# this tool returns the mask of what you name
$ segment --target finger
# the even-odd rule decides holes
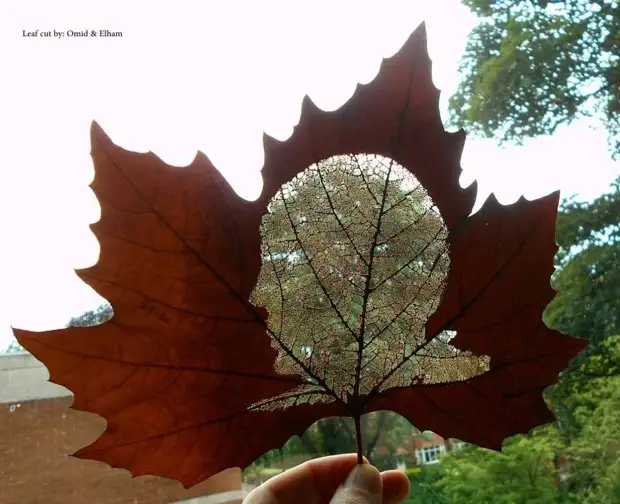
[[[355,454],[330,456],[314,459],[289,470],[270,479],[265,483],[252,491],[244,500],[244,504],[287,504],[291,502],[298,504],[327,504],[343,481],[345,481],[357,464],[357,458]],[[401,471],[385,471],[381,475],[383,482],[383,504],[399,504],[405,499],[409,492],[409,480]],[[364,463],[368,463],[368,459],[364,458]]]
[[[383,485],[382,478],[379,472],[375,467],[368,464],[364,464],[355,467],[353,471],[348,476],[344,484],[337,489],[329,504],[382,504],[383,496]]]
[[[290,503],[303,504],[327,504],[337,489],[347,477],[357,464],[357,457],[355,453],[346,455],[335,455],[311,460],[284,472],[270,479],[265,483],[254,490],[244,499],[244,504],[286,504]],[[364,462],[369,463],[365,458]]]
[[[383,481],[383,504],[400,504],[406,499],[410,491],[410,482],[407,476],[402,472],[398,470],[383,471],[381,474]]]
[[[396,470],[386,471],[380,474],[373,466],[368,465],[361,468],[357,466],[347,479],[343,486],[339,487],[331,501],[330,504],[348,504],[353,503],[376,504],[400,504],[405,500],[409,493],[410,489],[410,483],[408,478],[403,472]]]

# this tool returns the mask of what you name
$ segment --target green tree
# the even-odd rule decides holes
[[[559,440],[554,426],[547,426],[536,430],[528,436],[519,435],[508,439],[504,444],[502,453],[471,446],[459,451],[446,454],[441,458],[442,478],[435,484],[450,504],[549,504],[558,502],[557,473],[555,461]]]
[[[97,325],[107,321],[113,316],[113,311],[112,306],[108,303],[103,303],[94,310],[87,311],[76,317],[71,318],[66,327],[83,327]]]
[[[620,4],[617,0],[462,0],[480,19],[480,23],[470,35],[460,69],[462,81],[457,92],[450,100],[453,125],[462,126],[474,134],[506,141],[521,142],[524,138],[551,134],[560,125],[581,117],[596,114],[600,116],[608,129],[610,149],[614,158],[620,153]]]
[[[574,364],[562,377],[557,384],[549,390],[547,395],[550,406],[554,411],[559,423],[561,433],[569,442],[578,438],[585,425],[594,414],[600,403],[608,398],[610,384],[615,382],[620,376],[620,335],[609,336],[584,358]]]
[[[620,501],[620,376],[609,378],[595,378],[590,383],[590,395],[583,389],[579,394],[582,400],[575,413],[583,425],[580,435],[571,444],[568,450],[570,464],[568,476],[572,491],[578,502],[589,504],[614,504]],[[620,354],[620,336],[616,341],[616,367],[620,363],[617,359]]]
[[[451,501],[446,497],[444,489],[441,482],[444,474],[444,468],[440,463],[433,465],[429,465],[407,470],[407,474],[410,481],[411,489],[409,497],[406,499],[405,504],[451,504]]]
[[[558,293],[545,312],[545,321],[548,326],[574,336],[590,339],[595,345],[612,335],[620,334],[620,176],[612,186],[611,191],[588,203],[569,200],[563,203],[558,217],[556,239],[560,248],[557,255],[556,265],[557,269],[553,279],[553,284]]]

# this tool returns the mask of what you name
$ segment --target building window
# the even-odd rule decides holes
[[[433,464],[439,462],[438,458],[440,454],[445,453],[445,446],[441,445],[425,448],[420,451],[420,462],[423,464]]]

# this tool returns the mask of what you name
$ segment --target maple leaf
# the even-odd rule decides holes
[[[350,415],[359,423],[361,414],[386,409],[402,414],[420,428],[498,450],[505,438],[554,419],[541,394],[585,343],[545,328],[540,317],[554,293],[549,284],[556,247],[553,235],[559,194],[502,207],[493,196],[471,217],[476,188],[461,189],[458,183],[464,132],[448,133],[442,128],[423,24],[394,56],[384,61],[374,82],[358,87],[352,98],[336,112],[322,112],[307,98],[303,101],[301,119],[292,136],[283,143],[265,135],[264,191],[256,202],[243,201],[202,153],[187,168],[171,168],[152,154],[136,154],[115,146],[95,122],[91,132],[95,177],[91,185],[101,205],[101,220],[91,226],[102,247],[98,263],[77,274],[113,305],[114,317],[101,325],[40,332],[14,330],[20,343],[48,367],[51,380],[74,392],[73,408],[102,415],[108,426],[100,438],[74,455],[128,469],[134,475],[150,474],[177,479],[188,487],[232,466],[245,467],[266,451],[275,449],[322,417]]]

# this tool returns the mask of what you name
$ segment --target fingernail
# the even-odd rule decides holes
[[[377,469],[369,464],[364,464],[362,465],[358,465],[350,474],[344,486],[357,488],[372,494],[379,494],[382,490],[381,476]]]

